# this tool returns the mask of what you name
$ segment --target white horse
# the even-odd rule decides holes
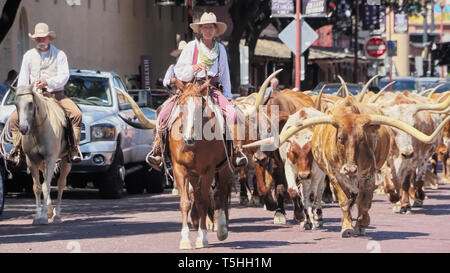
[[[61,204],[63,191],[66,186],[66,179],[71,169],[72,164],[68,160],[69,150],[64,128],[68,126],[64,111],[54,99],[45,97],[37,92],[33,90],[33,85],[29,86],[20,86],[16,89],[10,88],[16,95],[15,103],[19,118],[19,129],[22,138],[21,145],[26,158],[27,166],[31,173],[33,180],[33,189],[36,201],[36,214],[33,221],[33,225],[37,225],[48,224],[48,219],[52,218],[53,223],[61,223]],[[60,174],[57,184],[58,188],[58,198],[55,208],[53,209],[50,193],[51,182],[59,159],[61,159],[59,166]],[[39,170],[44,174],[44,182],[41,186]],[[43,193],[44,205],[41,205],[41,193]]]

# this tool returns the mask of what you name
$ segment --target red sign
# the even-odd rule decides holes
[[[365,48],[367,56],[374,58],[380,58],[384,56],[386,54],[387,50],[387,44],[382,38],[378,37],[373,37],[369,39],[368,39],[366,43]]]

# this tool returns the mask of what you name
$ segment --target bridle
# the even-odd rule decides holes
[[[33,101],[35,108],[33,110],[33,122],[36,122],[37,127],[41,126],[47,119],[48,118],[48,114],[46,114],[44,118],[41,123],[42,124],[38,124],[36,121],[36,111],[38,108],[38,107],[34,101],[34,99],[35,93],[32,91],[31,91],[23,93],[14,95],[17,97],[19,97],[27,95],[32,95],[33,97]]]

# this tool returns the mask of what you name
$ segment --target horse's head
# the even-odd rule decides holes
[[[12,91],[15,92],[15,104],[17,111],[19,119],[19,130],[21,134],[25,135],[29,133],[34,119],[37,107],[34,100],[34,96],[37,94],[33,90],[33,85],[28,86],[20,86],[16,88],[11,88]]]
[[[202,139],[202,133],[201,126],[193,126],[196,124],[203,124],[203,111],[206,107],[209,94],[209,81],[206,81],[204,84],[200,85],[196,83],[189,83],[185,85],[181,82],[177,80],[177,86],[182,92],[177,101],[177,107],[181,107],[181,112],[179,117],[180,121],[180,130],[184,144],[191,147],[196,141]]]

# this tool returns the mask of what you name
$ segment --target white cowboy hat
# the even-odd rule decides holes
[[[38,23],[35,27],[35,32],[34,34],[30,34],[29,32],[29,37],[33,39],[35,39],[41,37],[45,37],[49,36],[52,40],[56,39],[56,33],[53,31],[49,31],[49,28],[47,24],[43,23]]]
[[[227,30],[227,26],[225,23],[221,22],[217,22],[217,19],[215,14],[211,12],[209,13],[205,12],[201,17],[200,21],[195,23],[190,23],[191,30],[192,28],[195,33],[199,33],[200,26],[206,24],[215,24],[217,29],[216,37],[217,36],[219,36],[223,34]]]
[[[179,42],[178,49],[173,50],[173,51],[169,54],[173,57],[177,58],[181,53],[183,49],[187,44],[186,41],[183,40]]]

